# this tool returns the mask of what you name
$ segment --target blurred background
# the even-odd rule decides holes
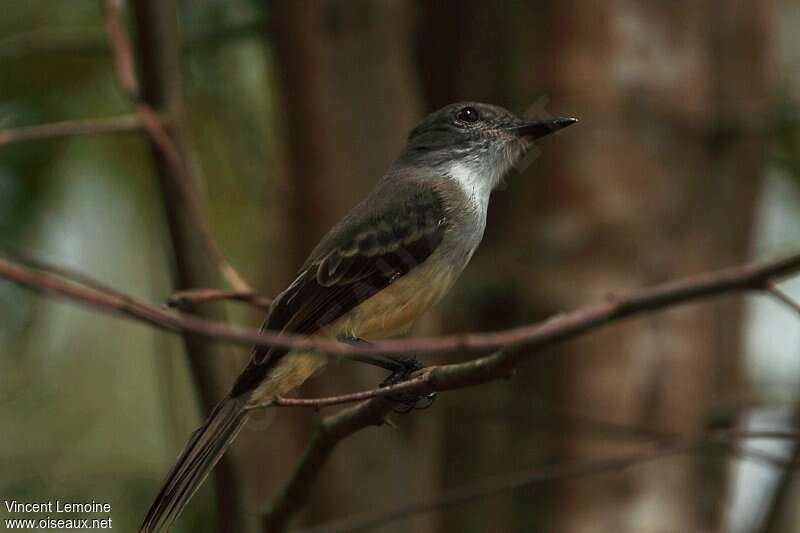
[[[606,1],[576,0],[430,2],[378,0],[138,0],[125,6],[147,99],[174,112],[176,134],[197,176],[209,226],[223,253],[266,296],[279,292],[325,230],[364,195],[401,149],[409,129],[426,113],[455,100],[488,101],[522,113],[531,108],[580,118],[581,124],[546,142],[534,165],[509,177],[509,191],[496,193],[484,242],[454,292],[419,324],[417,335],[508,328],[670,279],[800,250],[800,4],[795,0]],[[436,495],[465,483],[541,465],[614,457],[652,446],[657,432],[689,433],[717,428],[795,429],[800,418],[800,322],[789,310],[764,297],[730,296],[616,324],[529,359],[511,381],[442,394],[431,409],[393,418],[396,425],[365,430],[339,445],[294,524],[298,528]],[[0,495],[1,499],[108,501],[116,530],[134,531],[175,457],[207,407],[223,394],[247,358],[247,350],[219,345],[187,360],[182,339],[34,294],[0,279]],[[141,131],[0,144],[0,240],[4,247],[77,270],[156,304],[195,278],[223,287],[217,276],[187,276],[169,228],[177,213],[157,179],[160,170]],[[715,447],[603,474],[514,490],[384,526],[379,531],[462,532],[800,532],[800,486],[789,469]],[[99,1],[0,0],[0,129],[132,113],[130,101],[117,89]],[[242,435],[216,483],[226,494],[217,499],[210,481],[190,505],[177,531],[216,531],[216,507],[234,500],[248,511],[228,531],[255,531],[258,516],[291,472],[322,413],[288,409],[260,416]],[[384,376],[375,370],[341,362],[302,388],[303,397],[374,387]],[[240,304],[217,305],[213,316],[256,327],[264,315]],[[800,450],[791,444],[762,441],[741,444],[793,462]],[[424,358],[431,363],[462,360],[456,355]],[[784,290],[800,298],[800,283],[788,282]]]

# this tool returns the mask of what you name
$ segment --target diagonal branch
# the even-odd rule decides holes
[[[712,272],[664,284],[556,316],[546,321],[498,332],[376,342],[366,347],[345,344],[317,338],[247,330],[192,316],[184,316],[146,304],[129,296],[78,283],[41,270],[37,271],[0,258],[0,275],[21,285],[64,297],[103,311],[118,313],[169,331],[195,334],[239,343],[311,349],[341,355],[364,353],[426,353],[442,351],[493,349],[527,346],[528,350],[505,350],[463,363],[431,367],[418,376],[419,381],[397,385],[408,393],[418,388],[438,391],[474,385],[510,375],[517,364],[545,348],[625,318],[727,293],[750,290],[765,290],[772,281],[800,270],[800,253],[784,259]],[[335,415],[324,422],[325,429],[312,441],[295,473],[265,519],[265,529],[273,529],[272,523],[285,525],[302,504],[318,471],[340,440],[363,428],[380,423],[393,404],[381,398],[374,398],[344,410],[347,415]],[[381,396],[387,391],[367,392],[368,396]],[[340,403],[326,400],[327,404]]]
[[[115,75],[120,88],[134,105],[135,112],[152,143],[165,162],[173,181],[182,205],[177,207],[190,219],[186,222],[198,234],[200,242],[209,256],[214,258],[221,273],[233,288],[240,291],[253,291],[244,279],[225,258],[213,239],[195,191],[196,177],[192,175],[190,166],[178,146],[160,120],[158,114],[142,96],[140,86],[134,68],[134,57],[132,45],[123,23],[120,5],[116,0],[104,0],[105,26],[112,52]]]
[[[529,343],[530,349],[525,352],[501,351],[466,363],[429,367],[413,379],[395,386],[405,392],[436,391],[473,385],[508,375],[521,360],[535,349],[566,339],[630,314],[673,304],[683,298],[706,296],[730,290],[736,285],[740,289],[766,289],[772,286],[772,278],[759,269],[746,267],[738,271],[733,269],[698,276],[689,280],[674,282],[631,296],[609,300],[606,305],[611,307],[604,310],[602,306],[591,307],[545,321],[538,330],[542,336]],[[369,513],[313,529],[314,533],[338,531],[361,531],[415,514],[470,500],[500,491],[557,478],[581,476],[615,469],[708,445],[705,441],[692,440],[628,458],[560,466],[513,474],[488,483],[484,481],[446,493],[436,500],[420,502],[382,512]],[[279,399],[276,405],[288,405],[321,407],[369,397],[373,399],[349,409],[348,432],[337,438],[337,433],[324,439],[314,439],[307,448],[299,465],[268,513],[263,516],[263,528],[267,533],[285,530],[291,518],[303,505],[316,477],[338,441],[354,433],[354,427],[365,428],[375,424],[375,410],[380,409],[383,416],[388,412],[386,400],[379,398],[398,390],[373,389],[369,391],[336,397],[315,399]],[[783,269],[796,262],[786,260],[774,272],[788,273]],[[322,425],[336,424],[336,417],[323,420]],[[314,470],[309,471],[308,464],[314,465]]]
[[[30,55],[59,53],[72,54],[108,54],[107,36],[103,31],[92,28],[71,28],[65,29],[43,28],[19,33],[0,39],[0,61],[27,59]],[[249,20],[245,20],[210,30],[189,35],[184,41],[182,51],[193,52],[228,43],[233,40],[258,36],[264,31],[264,21],[259,17]]]
[[[788,506],[792,505],[793,490],[796,480],[796,468],[786,467],[776,475],[777,479],[776,486],[772,491],[765,506],[766,510],[765,516],[758,530],[764,533],[771,533],[780,531]],[[771,282],[766,287],[767,292],[794,312],[800,314],[800,304],[788,294]],[[800,443],[795,443],[790,455],[794,463],[800,460]],[[800,412],[795,408],[791,422],[792,426],[797,427],[800,416]]]
[[[236,290],[250,290],[248,285],[227,261],[213,240],[197,191],[199,182],[191,172],[190,161],[181,133],[183,104],[180,47],[176,6],[172,0],[138,0],[131,4],[134,25],[137,31],[136,54],[124,25],[120,0],[104,0],[105,27],[112,53],[114,70],[119,87],[132,103],[149,141],[157,179],[161,192],[161,201],[173,252],[172,275],[174,285],[177,290],[217,286],[222,274]],[[205,413],[211,412],[219,399],[221,386],[219,374],[222,353],[218,347],[191,335],[183,335],[183,342],[198,394]],[[217,501],[217,520],[220,528],[244,530],[243,495],[232,455],[221,457],[214,472]],[[219,319],[223,317],[220,309],[197,308],[195,313],[207,319]],[[166,112],[173,119],[168,130],[158,117],[157,110]],[[137,62],[142,74],[141,85],[134,67]]]
[[[796,313],[800,314],[800,304],[781,289],[777,285],[771,281],[770,281],[765,284],[764,290]]]
[[[548,466],[539,466],[503,475],[498,475],[448,490],[434,498],[414,502],[387,509],[366,512],[325,523],[319,526],[302,530],[302,533],[352,533],[370,530],[418,515],[487,497],[506,491],[571,478],[578,478],[623,470],[632,466],[676,455],[711,447],[732,445],[741,439],[770,439],[796,441],[800,438],[800,432],[744,432],[733,430],[721,430],[690,437],[675,437],[669,442],[659,444],[648,450],[616,458],[586,461]],[[759,460],[775,466],[787,467],[786,462],[771,456],[759,456]]]
[[[270,308],[271,300],[265,297],[249,291],[226,291],[214,289],[191,289],[193,290],[180,291],[173,293],[167,300],[166,305],[173,308],[180,309],[191,307],[197,304],[229,300],[243,302],[251,305],[263,311],[268,312]]]
[[[91,289],[77,281],[67,280],[50,272],[45,268],[33,269],[12,261],[0,258],[0,276],[20,285],[67,299],[102,312],[119,315],[174,333],[189,333],[236,344],[318,351],[331,355],[345,356],[359,354],[420,354],[454,352],[477,352],[527,346],[525,353],[512,350],[501,356],[496,354],[458,365],[450,365],[472,372],[475,379],[482,380],[491,372],[506,371],[520,360],[536,351],[630,317],[670,308],[683,304],[729,293],[763,289],[768,281],[788,276],[800,270],[800,253],[782,259],[710,272],[659,285],[551,317],[546,320],[514,328],[486,333],[475,333],[376,341],[368,345],[352,345],[321,338],[232,326],[216,321],[182,315],[150,305],[138,299],[112,291]],[[438,385],[456,385],[455,376],[437,373],[435,380]]]
[[[317,398],[284,398],[280,397],[265,403],[252,406],[247,410],[255,410],[272,407],[310,407],[316,409],[323,407],[353,403],[375,398],[382,398],[400,393],[411,393],[433,392],[433,377],[438,369],[443,367],[432,366],[419,371],[417,375],[408,380],[389,386],[329,397]]]
[[[322,420],[289,480],[284,486],[272,505],[266,512],[262,522],[264,531],[268,533],[284,531],[292,517],[305,505],[311,488],[323,466],[339,442],[349,436],[366,427],[384,424],[384,418],[390,411],[394,404],[382,399],[373,399],[345,409]]]
[[[0,130],[0,146],[27,141],[60,138],[79,135],[83,136],[116,133],[134,132],[142,130],[142,123],[137,115],[123,115],[114,117],[66,121]]]

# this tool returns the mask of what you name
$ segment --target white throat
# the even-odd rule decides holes
[[[475,210],[478,215],[485,219],[489,201],[494,184],[494,180],[473,166],[460,163],[453,163],[445,173],[457,183],[469,201],[469,207]]]

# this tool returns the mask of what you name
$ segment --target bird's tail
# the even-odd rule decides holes
[[[138,533],[155,533],[166,531],[177,518],[189,500],[202,483],[230,445],[247,420],[246,398],[236,398],[228,397],[219,403],[201,427],[194,432],[179,456],[176,464],[168,474],[167,479],[150,508]]]

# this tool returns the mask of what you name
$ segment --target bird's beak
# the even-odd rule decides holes
[[[557,118],[553,119],[531,121],[523,125],[508,128],[519,136],[527,139],[533,141],[565,128],[579,121],[575,118]]]

